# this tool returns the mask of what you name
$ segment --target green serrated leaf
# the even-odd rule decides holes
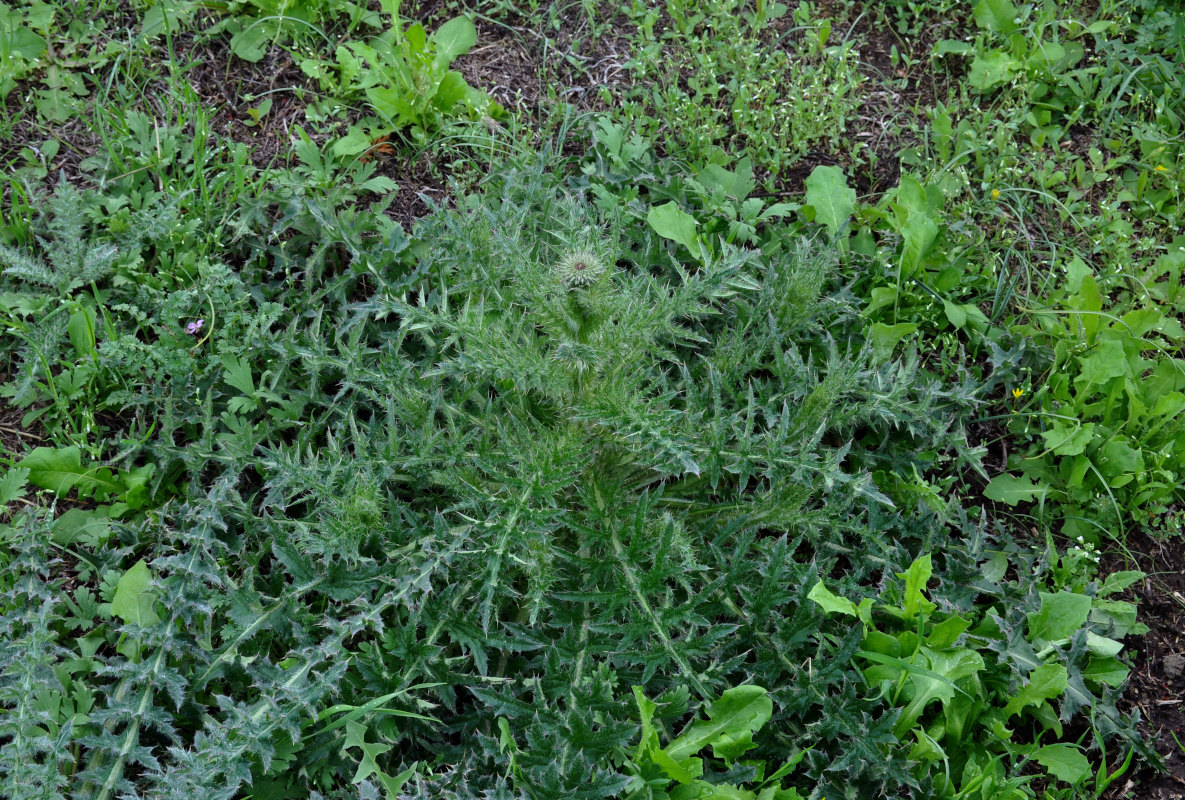
[[[1068,685],[1068,672],[1062,664],[1044,664],[1030,672],[1029,681],[1009,702],[1004,709],[1006,719],[1019,713],[1025,708],[1038,705],[1052,699],[1058,698],[1065,692]]]
[[[1057,743],[1042,747],[1033,754],[1033,758],[1059,780],[1076,786],[1091,775],[1090,762],[1076,745],[1067,743]]]
[[[18,466],[8,470],[0,481],[0,505],[6,506],[16,500],[25,496],[24,488],[27,484],[30,471],[27,467]]]
[[[666,750],[671,757],[678,761],[690,756],[707,746],[712,745],[715,756],[731,761],[753,747],[752,734],[763,727],[772,717],[772,703],[765,688],[751,685],[728,688],[711,706],[707,714],[708,719],[696,721],[686,732],[670,743]]]
[[[807,598],[819,605],[827,613],[839,613],[854,617],[859,617],[858,609],[855,603],[845,598],[840,597],[831,592],[821,580],[808,593]]]
[[[905,573],[897,573],[897,577],[905,580],[905,595],[902,609],[905,619],[911,620],[920,613],[928,614],[936,608],[935,604],[926,599],[925,592],[927,585],[933,574],[931,555],[927,553],[921,556],[914,561]]]
[[[1031,502],[1044,495],[1046,490],[1044,485],[1035,483],[1029,477],[1018,477],[1006,474],[994,477],[985,488],[983,494],[989,499],[1013,505],[1023,502]]]

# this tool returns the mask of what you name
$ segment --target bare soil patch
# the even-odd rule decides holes
[[[1129,647],[1135,655],[1132,673],[1121,706],[1126,711],[1139,710],[1141,717],[1140,730],[1164,758],[1167,772],[1160,774],[1145,766],[1117,783],[1108,797],[1137,797],[1141,800],[1180,800],[1185,797],[1185,749],[1173,737],[1185,745],[1185,540],[1184,529],[1171,539],[1158,540],[1142,535],[1129,536],[1127,547],[1134,562],[1125,563],[1119,555],[1110,556],[1104,564],[1108,571],[1137,568],[1147,573],[1147,577],[1129,589],[1128,598],[1139,602],[1139,619],[1151,629],[1145,636],[1130,642]]]

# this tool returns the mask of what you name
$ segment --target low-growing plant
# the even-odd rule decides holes
[[[831,22],[810,19],[811,8],[805,3],[794,12],[795,29],[774,38],[770,24],[788,12],[785,4],[759,1],[752,6],[744,0],[714,0],[708,3],[670,3],[667,8],[674,27],[665,34],[655,33],[656,13],[637,8],[638,44],[631,65],[641,87],[625,97],[622,116],[647,138],[662,141],[667,151],[696,163],[719,162],[725,153],[748,156],[765,181],[797,162],[811,149],[834,144],[854,114],[861,77],[851,43],[830,44]]]
[[[901,741],[910,741],[918,775],[932,778],[936,797],[1038,797],[1033,783],[1040,778],[1078,789],[1095,780],[1098,794],[1127,769],[1126,763],[1116,772],[1094,771],[1080,742],[1067,741],[1064,725],[1085,707],[1104,724],[1094,728],[1094,746],[1105,746],[1109,718],[1114,720],[1113,689],[1123,684],[1130,670],[1118,658],[1124,636],[1145,630],[1135,623],[1135,605],[1108,598],[1142,577],[1138,572],[1115,573],[1104,582],[1046,592],[1030,588],[1017,607],[979,606],[944,613],[927,597],[926,588],[933,575],[933,560],[926,554],[897,576],[902,583],[889,584],[879,602],[867,597],[859,603],[832,594],[820,580],[809,597],[827,612],[857,618],[863,633],[862,649],[855,656],[868,687],[899,710],[893,731]],[[1009,559],[1002,553],[982,565],[987,585],[999,582]],[[1061,559],[1053,575],[1059,584],[1071,579],[1066,559]]]
[[[1059,307],[1032,310],[1035,325],[1018,328],[1054,350],[1048,371],[1035,375],[1031,398],[1008,420],[1012,432],[1018,439],[1032,438],[1025,452],[1014,457],[1009,466],[1025,477],[1000,475],[986,488],[987,497],[1012,504],[1023,501],[1053,505],[1064,519],[1063,531],[1069,536],[1106,537],[1123,532],[1126,520],[1150,526],[1180,500],[1181,465],[1185,463],[1185,429],[1180,422],[1185,406],[1185,361],[1177,357],[1185,335],[1178,320],[1164,316],[1154,303],[1120,315],[1104,309],[1104,296],[1093,273],[1078,259],[1069,264],[1068,277]]]
[[[314,45],[330,41],[329,34],[352,35],[362,27],[377,28],[381,26],[381,14],[366,6],[349,0],[218,0],[202,4],[222,12],[227,17],[205,31],[207,37],[229,32],[231,49],[235,56],[249,62],[257,62],[263,58],[269,46],[283,45],[292,47],[298,52],[311,52]],[[196,6],[196,3],[173,3],[178,6]]]
[[[627,798],[669,797],[674,800],[709,796],[777,800],[801,800],[802,795],[793,787],[782,788],[781,781],[792,773],[805,755],[805,751],[798,752],[768,774],[765,761],[745,758],[745,754],[757,747],[753,738],[772,718],[772,703],[763,687],[747,685],[727,689],[707,708],[706,719],[696,719],[665,745],[661,744],[661,722],[655,722],[660,704],[646,698],[639,687],[633,687],[641,719],[642,733],[640,742],[626,766],[632,776],[622,795]],[[704,780],[706,773],[714,772],[698,754],[709,746],[715,759],[723,761],[724,774],[740,772],[753,776],[743,784]],[[686,693],[673,692],[662,710],[668,717],[686,703]]]
[[[476,42],[476,29],[468,17],[451,18],[429,36],[419,21],[405,26],[399,12],[400,3],[396,0],[383,6],[392,19],[392,28],[367,42],[349,41],[337,47],[332,61],[308,58],[301,61],[302,70],[316,79],[326,96],[309,109],[310,118],[318,121],[341,116],[348,109],[362,103],[371,115],[350,126],[349,133],[334,145],[335,156],[358,156],[392,135],[402,136],[415,145],[424,145],[446,124],[463,120],[478,121],[502,116],[505,110],[481,90],[471,87],[460,73],[450,68],[456,59],[470,50]]]
[[[659,699],[678,685],[708,703],[742,682],[774,687],[769,736],[797,739],[803,773],[780,777],[782,791],[811,782],[831,793],[842,783],[875,794],[908,792],[915,783],[891,730],[847,664],[858,641],[814,641],[819,616],[805,599],[816,564],[848,558],[846,590],[947,536],[930,510],[895,510],[861,466],[905,457],[896,445],[850,461],[857,442],[901,435],[902,447],[951,450],[960,437],[943,422],[963,399],[917,377],[913,361],[873,356],[864,339],[864,322],[842,295],[829,297],[835,258],[821,244],[787,238],[767,255],[719,244],[692,257],[669,239],[564,187],[547,162],[527,162],[480,195],[422,221],[411,241],[360,241],[348,233],[349,216],[305,202],[288,211],[289,235],[250,252],[239,276],[205,263],[193,287],[171,293],[141,324],[163,334],[153,346],[129,333],[101,352],[118,371],[140,363],[142,390],[119,398],[158,427],[135,451],[150,458],[193,502],[112,521],[109,535],[57,539],[77,557],[88,590],[139,617],[101,623],[100,671],[76,676],[96,702],[74,739],[62,723],[11,757],[49,773],[55,763],[89,795],[183,796],[198,784],[232,797],[246,783],[279,793],[398,790],[443,795],[509,789],[536,796],[614,796],[632,780],[623,755],[637,749],[638,722],[628,686]],[[14,650],[1,670],[36,675],[34,695],[62,661],[88,656],[53,622],[45,634],[58,650]],[[251,297],[238,280],[296,265],[328,237],[331,245],[300,282],[259,280],[260,291],[295,304],[290,308]],[[55,541],[43,518],[8,547],[45,593],[45,554],[18,555],[35,540]],[[17,643],[42,634],[13,600],[9,617]],[[743,765],[723,782],[754,787],[776,772]],[[745,761],[785,764],[785,751],[745,753]],[[805,281],[819,288],[813,303],[786,289]]]

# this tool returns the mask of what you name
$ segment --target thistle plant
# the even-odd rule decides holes
[[[812,751],[803,766],[828,794],[842,781],[865,796],[905,796],[916,783],[887,718],[847,665],[860,646],[859,637],[819,640],[808,588],[843,555],[846,593],[906,564],[945,532],[942,519],[924,509],[898,509],[877,489],[869,470],[893,468],[897,445],[952,452],[960,434],[948,428],[963,398],[920,379],[915,360],[873,359],[859,314],[833,287],[834,255],[807,241],[786,241],[773,255],[727,247],[707,262],[691,264],[621,212],[601,212],[538,164],[510,173],[489,193],[423,219],[415,232],[415,257],[366,272],[372,296],[348,306],[326,306],[268,337],[284,308],[228,313],[232,299],[213,302],[201,401],[170,400],[166,431],[194,431],[187,444],[154,443],[159,461],[193,468],[187,501],[126,524],[92,558],[96,597],[75,603],[99,647],[80,681],[95,704],[65,746],[45,735],[21,751],[48,777],[58,763],[84,798],[239,796],[247,783],[292,796],[469,796],[620,797],[632,779],[623,757],[638,739],[633,685],[672,719],[743,682],[778,688],[769,731]],[[2,623],[38,646],[6,653],[0,674],[46,684],[77,638],[29,621],[30,608],[4,610]],[[182,291],[159,317],[188,354],[193,340],[180,325],[200,310]],[[212,297],[242,296],[230,274],[203,284]],[[9,690],[4,708],[35,722],[35,709]],[[233,351],[227,330],[262,352]]]
[[[956,400],[917,380],[913,362],[874,362],[864,347],[860,315],[838,298],[822,299],[835,260],[805,241],[780,250],[776,260],[730,247],[709,264],[689,266],[624,218],[601,213],[538,169],[510,174],[497,192],[421,221],[415,271],[382,275],[371,299],[357,306],[347,327],[358,334],[322,362],[343,388],[294,442],[267,446],[260,464],[268,500],[266,515],[249,524],[300,531],[293,543],[309,555],[334,551],[341,535],[325,522],[341,518],[341,499],[365,485],[381,487],[353,568],[376,571],[390,604],[381,641],[358,652],[356,666],[343,680],[343,696],[378,697],[415,681],[447,684],[430,692],[445,707],[476,697],[449,725],[478,732],[455,742],[425,724],[406,722],[387,732],[404,744],[388,753],[387,774],[431,755],[455,766],[432,781],[434,793],[474,791],[474,775],[511,775],[518,790],[549,797],[579,790],[590,796],[613,796],[627,779],[612,766],[636,730],[621,690],[637,683],[656,695],[677,686],[704,700],[756,670],[765,686],[805,683],[806,652],[783,656],[812,627],[795,561],[849,553],[851,582],[909,558],[895,530],[931,531],[926,521],[906,522],[848,456],[854,439],[900,427],[921,442],[955,441],[933,410]],[[902,761],[859,762],[866,787],[909,780]],[[858,708],[863,701],[840,669],[823,678]],[[891,725],[865,729],[849,714],[845,737],[891,737]],[[782,718],[820,719],[823,709],[804,699]]]

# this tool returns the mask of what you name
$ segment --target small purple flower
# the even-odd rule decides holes
[[[204,319],[199,319],[194,322],[191,322],[186,325],[187,332],[191,335],[196,335],[201,331],[204,324]]]

